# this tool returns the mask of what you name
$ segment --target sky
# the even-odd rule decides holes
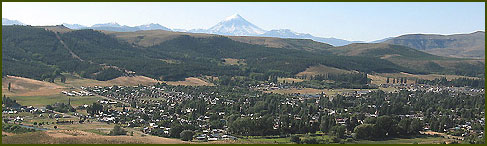
[[[454,3],[450,2],[440,3],[404,3],[392,2],[386,3],[382,2],[378,3],[324,2],[319,3],[303,2],[283,2],[279,3],[273,2],[266,3],[262,2],[229,2],[207,3],[197,2],[187,3],[163,2],[155,3],[149,2],[141,3],[131,2],[109,3],[67,2],[63,3],[57,2],[46,3],[18,2],[2,2],[2,18],[17,20],[30,25],[55,25],[65,23],[89,26],[101,23],[116,22],[122,25],[134,26],[151,23],[157,23],[172,29],[207,29],[221,21],[227,17],[237,13],[250,22],[265,30],[280,29],[290,29],[296,32],[309,34],[320,37],[331,37],[355,41],[372,41],[407,34],[419,33],[432,34],[448,34],[469,33],[481,30],[485,32],[485,3],[479,2]]]

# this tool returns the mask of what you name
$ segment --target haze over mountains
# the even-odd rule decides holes
[[[235,36],[257,36],[272,37],[287,38],[310,39],[320,42],[330,44],[334,46],[342,46],[353,43],[362,42],[360,41],[350,41],[342,39],[334,38],[328,38],[316,37],[309,34],[295,32],[288,29],[275,29],[267,31],[253,24],[238,14],[233,15],[228,17],[223,20],[215,25],[207,29],[193,29],[189,30],[181,29],[170,29],[159,24],[154,24],[154,23],[143,25],[131,27],[132,26],[121,25],[115,22],[99,24],[96,24],[92,26],[85,26],[78,24],[71,24],[63,23],[63,25],[71,29],[87,29],[102,30],[122,32],[132,32],[140,30],[162,30],[183,32],[200,33],[204,33],[224,35]],[[21,23],[16,25],[22,25]]]
[[[71,29],[89,29],[110,31],[119,32],[133,32],[143,30],[161,30],[179,32],[199,33],[214,34],[230,36],[246,36],[269,37],[283,38],[304,39],[310,39],[317,42],[326,43],[335,46],[343,46],[355,43],[366,43],[359,41],[351,41],[334,38],[326,38],[318,37],[305,33],[301,33],[295,32],[289,29],[279,29],[265,30],[251,23],[238,14],[230,16],[213,26],[207,29],[193,29],[189,30],[179,29],[171,29],[161,25],[153,23],[136,26],[121,25],[115,22],[99,24],[96,24],[92,26],[85,26],[78,24],[71,24],[63,23],[63,25]],[[450,57],[485,58],[485,32],[481,31],[469,34],[447,35],[425,34],[410,34],[397,37],[388,37],[384,39],[373,41],[368,43],[384,43],[407,46],[409,47],[436,55]],[[27,25],[19,21],[2,18],[2,25]]]
[[[414,34],[404,35],[397,37],[389,39],[383,42],[384,43],[406,46],[433,54],[443,56],[454,57],[481,58],[485,58],[485,32],[481,31],[478,31],[473,33],[467,34],[441,35],[431,34]]]

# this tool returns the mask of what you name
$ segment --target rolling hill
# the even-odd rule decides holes
[[[467,59],[438,56],[430,54],[411,48],[404,46],[381,43],[359,43],[338,47],[332,48],[330,51],[338,55],[353,56],[366,56],[378,58],[390,61],[398,65],[409,68],[414,68],[418,71],[422,72],[443,73],[464,75],[471,76],[482,76],[484,73],[484,67],[485,61],[482,59]]]
[[[354,70],[369,73],[373,72],[384,73],[398,72],[419,73],[445,73],[477,76],[483,73],[483,62],[442,57],[432,55],[406,47],[380,44],[354,44],[341,47],[336,47],[326,44],[303,39],[287,39],[263,37],[237,37],[203,34],[186,33],[157,30],[130,32],[115,32],[88,30],[73,30],[56,33],[59,28],[54,29],[45,27],[19,26],[3,26],[2,33],[2,75],[11,75],[31,78],[41,80],[51,80],[61,77],[61,72],[65,72],[78,74],[82,77],[105,81],[126,75],[132,74],[144,76],[160,80],[172,81],[183,80],[189,77],[208,76],[248,76],[254,73],[262,74],[269,76],[292,77],[312,66],[321,65],[344,70]],[[224,58],[245,60],[245,64],[235,65],[224,65]],[[418,59],[435,68],[411,66],[403,63],[410,63]],[[443,63],[446,61],[455,66],[448,68]],[[456,69],[455,65],[461,65],[469,69],[460,68]]]
[[[454,57],[463,58],[467,57],[470,58],[485,58],[485,31],[478,31],[473,33],[467,34],[444,35],[424,34],[413,34],[398,36],[400,37],[391,38],[383,42],[384,43],[406,46],[440,56]]]

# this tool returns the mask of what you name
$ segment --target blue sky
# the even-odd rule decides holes
[[[299,2],[285,3],[238,3],[234,2],[220,3],[91,3],[38,3],[2,2],[2,18],[14,19],[30,25],[52,25],[64,23],[73,23],[91,26],[97,23],[117,22],[122,25],[132,26],[150,23],[157,23],[173,29],[186,29],[209,28],[230,15],[237,13],[252,23],[266,30],[277,29],[290,29],[296,32],[307,33],[321,37],[332,37],[355,41],[371,41],[393,36],[415,33],[451,34],[460,33],[468,33],[480,30],[485,30],[485,3],[450,3],[349,3],[303,3]]]

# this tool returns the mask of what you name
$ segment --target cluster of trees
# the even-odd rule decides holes
[[[93,116],[93,115],[97,114],[102,111],[106,111],[104,110],[104,106],[102,104],[95,102],[91,105],[90,105],[87,107],[86,108],[87,113]]]
[[[234,120],[230,120],[231,124],[230,123],[229,128],[231,132],[236,134],[248,136],[253,135],[275,135],[280,134],[278,130],[274,129],[274,118],[270,116],[266,116],[261,118],[256,118],[246,117],[240,118],[240,117]]]
[[[193,139],[193,135],[195,135],[195,132],[191,130],[185,130],[181,132],[180,135],[181,140],[185,141],[189,141]]]
[[[395,84],[398,83],[403,84],[407,84],[408,79],[405,77],[397,78],[393,78],[391,82],[391,80],[389,76],[388,78],[387,76],[386,83],[390,84],[389,83]]]
[[[2,97],[2,104],[6,106],[5,107],[17,108],[21,106],[20,104],[16,102],[17,101],[10,98],[5,95]]]
[[[127,131],[122,128],[118,125],[115,125],[114,127],[109,133],[110,136],[125,135],[127,134]]]
[[[453,79],[449,81],[444,77],[442,78],[437,78],[433,80],[426,80],[418,79],[417,78],[416,83],[421,84],[438,85],[449,86],[462,87],[467,86],[475,88],[485,88],[485,79],[483,78],[479,79],[463,78],[459,78]]]
[[[327,89],[335,88],[339,88],[360,89],[368,89],[377,88],[375,87],[367,85],[370,83],[370,79],[367,78],[367,74],[365,73],[345,73],[343,74],[324,74],[312,76],[300,76],[299,78],[305,79],[309,79],[311,80],[306,80],[302,82],[292,83],[291,85],[302,87],[320,89],[329,88]]]
[[[417,135],[423,129],[424,123],[418,119],[413,119],[407,118],[399,119],[386,115],[384,116],[380,116],[377,118],[373,118],[373,117],[365,119],[364,124],[359,125],[354,128],[355,138],[358,139],[377,140],[389,138],[400,137],[404,137],[413,135]]]
[[[77,110],[70,105],[71,104],[60,103],[56,103],[51,105],[46,105],[46,109],[52,110],[63,113],[71,112],[75,112]]]
[[[20,126],[16,124],[12,124],[4,123],[2,121],[2,131],[14,133],[22,133],[31,132],[35,132],[35,129],[29,128],[25,128]]]
[[[111,68],[107,68],[109,69],[104,69],[101,71],[97,73],[96,72],[95,78],[96,80],[105,81],[113,79],[121,76],[125,73],[117,69]]]
[[[156,128],[152,129],[150,134],[152,135],[165,137],[176,138],[181,138],[184,140],[189,139],[186,134],[181,134],[185,131],[192,131],[196,130],[196,126],[185,123],[180,123],[176,121],[172,122],[168,121],[161,121],[157,123],[159,126],[170,127],[169,133],[164,133],[164,129]]]
[[[367,78],[367,74],[365,73],[350,73],[336,74],[331,73],[327,74],[322,74],[308,77],[311,79],[309,80],[318,80],[322,81],[323,80],[330,80],[338,82],[344,82],[354,84],[366,84],[370,83],[370,79]],[[304,78],[307,78],[305,75]]]

